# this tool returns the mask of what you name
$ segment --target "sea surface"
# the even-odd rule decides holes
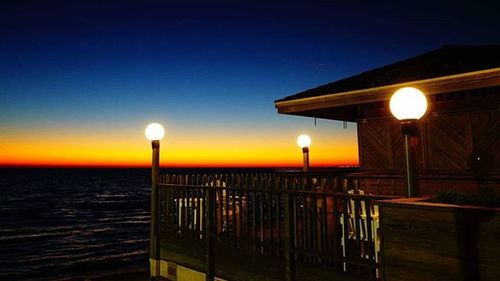
[[[120,270],[144,269],[148,268],[148,256],[150,211],[150,169],[22,169],[0,169],[0,280],[42,280],[75,279]]]

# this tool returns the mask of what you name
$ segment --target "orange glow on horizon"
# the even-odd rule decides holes
[[[64,135],[46,131],[30,134],[26,132],[17,132],[5,136],[0,139],[0,166],[5,167],[9,166],[26,167],[30,166],[41,167],[151,167],[151,147],[150,142],[146,140],[143,134],[137,133],[137,128],[131,128],[130,131],[111,132],[105,131],[88,133],[84,130],[76,131],[66,131]],[[168,133],[161,143],[160,152],[160,162],[162,167],[301,167],[302,163],[302,153],[295,143],[297,133],[260,135],[244,135],[239,132],[204,135],[191,132],[176,131],[173,139]],[[311,134],[313,141],[310,152],[311,167],[358,166],[357,144],[352,137],[340,137],[334,138],[318,134]]]
[[[148,159],[136,161],[123,160],[121,161],[113,161],[96,159],[92,160],[73,158],[75,159],[59,159],[55,160],[51,159],[29,159],[21,157],[6,160],[2,159],[0,163],[0,167],[79,167],[112,168],[149,168],[152,162]],[[278,161],[251,159],[243,159],[240,161],[232,161],[228,159],[205,159],[201,158],[197,160],[187,158],[183,161],[179,160],[175,161],[173,159],[167,160],[162,152],[162,158],[160,158],[160,165],[165,168],[169,167],[176,168],[226,168],[247,167],[264,168],[269,167],[296,168],[300,168],[302,164],[300,156],[296,157],[300,160],[288,161]],[[312,168],[346,166],[358,166],[358,160],[346,159],[335,162],[321,162],[315,161],[310,163]]]

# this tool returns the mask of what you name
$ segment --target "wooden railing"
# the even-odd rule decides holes
[[[219,245],[226,246],[230,251],[285,260],[285,266],[279,279],[296,280],[296,265],[308,265],[353,272],[367,276],[374,280],[378,277],[380,243],[378,229],[379,216],[376,200],[388,197],[340,193],[350,187],[357,187],[356,179],[347,180],[341,173],[271,173],[195,174],[162,174],[157,185],[159,189],[159,223],[160,237],[178,237],[186,241],[204,241],[206,258],[205,271],[208,276],[215,276],[215,248]],[[182,263],[182,259],[174,262]]]

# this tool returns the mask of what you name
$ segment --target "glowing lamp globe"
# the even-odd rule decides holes
[[[399,120],[417,120],[421,118],[425,113],[427,109],[427,100],[425,95],[419,90],[415,88],[411,87],[405,87],[396,91],[392,96],[390,100],[390,109],[393,115]]]
[[[146,127],[145,132],[146,138],[151,141],[160,140],[164,137],[164,133],[165,133],[164,129],[161,124],[155,123],[151,123]]]
[[[311,143],[311,139],[308,135],[302,134],[297,139],[297,145],[302,148],[309,147]]]

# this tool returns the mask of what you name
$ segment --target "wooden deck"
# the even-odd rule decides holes
[[[255,280],[272,281],[285,280],[285,263],[283,258],[270,256],[261,255],[236,249],[226,245],[217,245],[214,250],[216,254],[215,261],[215,276],[221,277],[228,280]],[[199,271],[204,273],[206,268],[205,253],[205,245],[203,242],[195,243],[189,240],[178,237],[172,237],[170,238],[162,239],[161,245],[162,245],[161,253],[162,259],[174,262],[179,265]],[[346,280],[358,281],[371,279],[367,275],[356,272],[349,273],[340,271],[330,267],[302,264],[298,264],[296,268],[296,280],[312,281],[323,280],[327,281]]]

